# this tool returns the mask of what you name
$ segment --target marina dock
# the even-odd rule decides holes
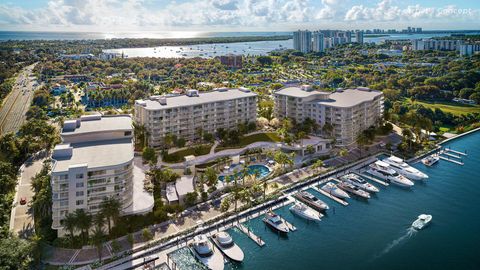
[[[361,177],[363,177],[367,179],[375,182],[380,184],[384,186],[389,186],[389,183],[383,181],[373,177],[367,175],[363,173],[354,173],[357,175]]]
[[[462,157],[457,155],[451,154],[446,151],[441,151],[440,154],[446,155],[446,156],[454,158],[461,159]]]
[[[241,223],[239,223],[235,225],[238,229],[246,235],[258,245],[261,247],[262,247],[266,244],[265,243],[260,237],[256,235],[251,231],[244,225]]]
[[[297,228],[292,224],[282,217],[279,218],[282,219],[287,226],[290,230],[291,231],[293,232],[297,230]]]
[[[448,148],[443,149],[448,152],[451,152],[459,155],[466,156],[467,156],[467,154],[463,152],[458,151]]]
[[[345,201],[332,195],[327,192],[326,192],[315,186],[314,186],[311,188],[318,192],[327,197],[337,202],[338,203],[343,205],[346,206],[348,205],[348,202]]]
[[[464,163],[460,161],[452,159],[453,158],[450,158],[439,155],[439,158],[443,160],[447,161],[460,165],[464,165]]]

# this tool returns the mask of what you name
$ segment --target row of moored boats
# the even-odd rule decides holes
[[[413,167],[409,165],[402,159],[394,156],[389,157],[375,162],[369,165],[367,172],[372,175],[397,185],[405,187],[412,187],[415,183],[411,180],[420,181],[425,181],[428,179],[428,175]]]

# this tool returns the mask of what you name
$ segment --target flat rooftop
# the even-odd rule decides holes
[[[58,158],[55,166],[52,170],[52,172],[61,172],[68,171],[69,167],[73,167],[79,165],[86,165],[90,168],[99,168],[117,165],[131,161],[134,157],[133,146],[132,142],[130,138],[118,139],[109,141],[78,143],[72,143],[69,145],[73,148],[71,156]]]
[[[148,110],[167,109],[172,108],[189,106],[215,102],[232,100],[236,99],[250,97],[254,97],[258,95],[254,93],[242,91],[238,89],[230,89],[223,91],[199,92],[198,96],[192,96],[182,95],[170,97],[166,97],[166,103],[164,106],[155,100],[143,100],[147,106],[143,106]]]
[[[328,100],[322,100],[314,101],[320,104],[327,106],[342,107],[348,108],[362,103],[367,101],[371,101],[375,98],[382,95],[382,92],[373,90],[367,91],[369,90],[350,89],[346,89],[339,92],[334,92],[330,94]]]
[[[306,91],[297,86],[293,86],[289,87],[286,87],[279,90],[274,93],[277,94],[284,95],[286,96],[297,97],[301,98],[308,97],[315,95],[326,95],[330,94],[330,92],[316,91],[317,90]]]
[[[111,131],[120,130],[132,130],[132,120],[130,116],[126,115],[120,115],[116,116],[102,116],[98,119],[91,119],[67,120],[65,123],[73,121],[80,121],[80,126],[73,129],[66,129],[64,125],[61,135],[67,135],[87,133],[94,132]]]

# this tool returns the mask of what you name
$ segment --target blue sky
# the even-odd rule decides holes
[[[426,29],[480,29],[480,1],[475,0],[339,0],[170,0],[4,0],[0,2],[0,30],[70,31],[166,31],[170,30],[207,31],[288,31],[301,28],[316,29],[339,29],[404,28],[408,26],[422,27]]]

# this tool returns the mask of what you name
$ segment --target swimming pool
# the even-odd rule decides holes
[[[254,165],[250,165],[247,167],[248,169],[247,171],[248,175],[254,175],[257,170],[259,174],[258,179],[261,179],[269,175],[271,171],[270,170],[267,166],[260,164],[256,164]],[[219,180],[223,182],[225,180],[225,176],[223,175],[222,175],[218,177]],[[242,177],[242,172],[237,172],[237,177],[240,178]],[[229,175],[231,181],[233,181],[233,175]]]

